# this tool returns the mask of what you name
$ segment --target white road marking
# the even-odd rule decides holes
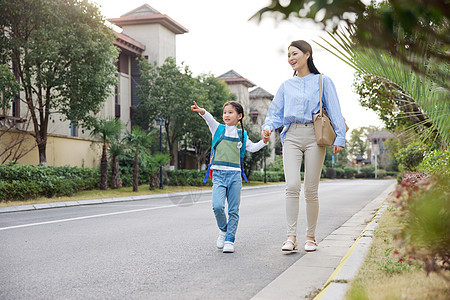
[[[94,218],[110,216],[130,213],[146,211],[151,210],[161,209],[174,207],[178,207],[179,205],[174,204],[172,205],[150,207],[139,209],[130,210],[110,213],[101,214],[79,217],[48,221],[44,222],[32,223],[13,226],[5,227],[0,228],[0,231],[21,228],[36,226],[42,225],[59,223],[80,220]],[[260,196],[275,193],[279,193],[279,191],[275,192],[271,192],[265,193],[253,194],[242,196],[242,198]],[[210,200],[195,202],[196,204],[212,202]]]

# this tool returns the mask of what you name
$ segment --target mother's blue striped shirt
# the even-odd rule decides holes
[[[303,77],[294,76],[283,83],[278,90],[271,104],[264,124],[262,129],[276,129],[284,125],[284,128],[281,134],[281,138],[282,142],[291,123],[313,123],[313,114],[317,113],[320,109],[319,96],[319,74],[315,74],[311,73]],[[336,134],[334,145],[345,147],[345,137],[346,129],[344,119],[341,113],[339,101],[334,84],[329,77],[322,75],[322,99],[323,105],[326,109]]]

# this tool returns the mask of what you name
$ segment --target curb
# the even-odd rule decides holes
[[[193,192],[175,192],[173,193],[167,193],[148,195],[144,195],[124,197],[107,198],[84,200],[73,201],[59,202],[45,203],[25,205],[2,207],[0,207],[0,214],[4,213],[17,212],[37,210],[68,207],[87,205],[91,205],[108,203],[133,201],[146,200],[171,196],[184,196],[189,195]],[[282,184],[263,185],[257,186],[247,187],[243,187],[242,190],[248,190],[257,189],[276,186],[285,184]],[[196,191],[197,194],[203,194],[212,193],[212,190],[204,190],[200,191]]]
[[[323,286],[321,290],[312,300],[329,300],[344,299],[347,291],[352,281],[358,272],[360,267],[364,262],[367,253],[371,246],[374,232],[378,226],[378,221],[381,216],[387,209],[389,196],[393,191],[392,184],[388,189],[383,192],[378,198],[382,196],[385,198],[381,205],[372,218],[345,255],[327,281]],[[391,191],[386,194],[389,189]]]

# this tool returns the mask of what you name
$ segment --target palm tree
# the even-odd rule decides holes
[[[407,43],[399,33],[397,42],[405,44],[404,50],[406,54],[411,56],[410,60],[415,62],[414,69],[384,50],[363,47],[354,42],[353,37],[355,30],[351,28],[344,32],[329,33],[332,41],[323,39],[328,46],[315,42],[321,47],[333,54],[353,68],[362,76],[369,76],[379,82],[394,88],[395,92],[394,99],[397,109],[401,110],[413,123],[412,127],[420,134],[422,141],[428,140],[437,141],[442,148],[447,148],[450,141],[450,117],[449,119],[450,105],[448,100],[449,92],[441,83],[448,81],[449,70],[445,71],[446,77],[436,82],[435,77],[437,70],[441,72],[445,69],[442,62],[430,60],[424,46],[424,54],[408,53]],[[415,72],[416,68],[421,68],[420,72]]]
[[[102,148],[102,153],[100,167],[101,178],[100,179],[100,190],[107,190],[107,153],[108,145],[113,139],[117,139],[123,127],[122,123],[119,119],[113,118],[108,118],[95,121],[93,129],[90,134],[92,136],[99,137],[103,143]]]
[[[133,178],[132,183],[134,192],[138,192],[139,179],[138,181],[139,169],[139,165],[138,156],[139,152],[143,152],[148,154],[148,148],[154,139],[145,131],[138,127],[133,127],[131,134],[129,131],[125,138],[129,146],[131,151],[133,151],[134,155],[133,170]]]
[[[117,189],[122,187],[122,181],[120,176],[119,167],[119,156],[124,153],[125,147],[124,140],[119,140],[121,139],[117,138],[112,140],[109,149],[109,154],[111,158],[111,172],[110,185],[112,189]]]

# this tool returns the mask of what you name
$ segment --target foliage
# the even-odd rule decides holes
[[[34,127],[34,135],[39,151],[40,164],[46,165],[46,149],[48,125],[52,114],[58,113],[65,119],[81,126],[89,126],[93,112],[99,111],[104,101],[111,92],[110,86],[116,83],[116,70],[113,63],[117,56],[117,51],[113,43],[115,36],[113,30],[106,26],[98,8],[86,0],[69,0],[65,1],[51,0],[33,1],[35,0],[9,1],[2,0],[0,6],[0,63],[12,63],[14,75],[22,90],[20,100],[27,105]]]
[[[363,76],[363,82],[372,81],[386,92],[372,92],[378,94],[389,94],[394,100],[385,107],[377,103],[379,97],[371,97],[366,88],[361,88],[362,101],[367,101],[367,105],[374,109],[382,109],[380,116],[385,116],[386,126],[394,126],[389,117],[396,116],[400,118],[407,116],[413,124],[409,129],[419,134],[420,140],[424,143],[436,143],[441,147],[446,148],[450,141],[450,122],[448,116],[450,109],[450,105],[447,100],[449,92],[441,80],[437,80],[431,75],[436,73],[436,68],[445,69],[444,82],[448,81],[449,70],[441,63],[437,63],[428,59],[428,53],[425,48],[421,55],[408,52],[409,48],[405,46],[403,51],[412,57],[418,63],[416,67],[424,69],[420,71],[411,70],[410,66],[397,59],[390,52],[363,47],[354,41],[355,36],[354,27],[346,33],[340,32],[330,36],[334,42],[324,40],[331,48],[321,45],[320,46],[332,53],[355,69],[359,76]],[[399,36],[398,44],[406,45],[405,36]],[[387,115],[386,111],[390,109],[393,104],[393,114]],[[401,124],[405,122],[402,118],[396,123]]]
[[[139,157],[148,157],[148,148],[153,140],[152,136],[148,133],[137,126],[132,129],[132,132],[128,132],[125,137],[126,142],[128,147],[127,152],[133,154],[133,171],[132,169],[133,179],[132,183],[133,187],[133,191],[136,192],[138,191],[139,181]]]
[[[51,197],[56,196],[62,196],[71,195],[79,191],[97,188],[99,184],[99,170],[95,169],[71,167],[67,166],[61,167],[28,166],[30,165],[18,166],[8,166],[0,165],[0,201],[21,200],[25,200],[41,196]]]
[[[327,27],[328,31],[334,31],[343,23],[348,27],[353,26],[355,30],[354,36],[355,42],[364,47],[389,52],[392,57],[402,62],[415,72],[428,76],[431,80],[448,89],[447,69],[437,68],[431,73],[427,73],[423,68],[421,62],[416,59],[426,53],[426,57],[431,61],[439,64],[443,62],[448,64],[449,58],[448,48],[449,24],[448,20],[449,16],[448,2],[444,0],[425,1],[405,0],[372,1],[367,6],[362,1],[344,0],[340,1],[304,0],[288,1],[272,0],[270,5],[259,10],[253,17],[261,19],[264,14],[275,12],[277,17],[283,19],[307,19],[312,20]],[[404,42],[399,43],[399,35]],[[406,46],[409,51],[404,51]]]
[[[398,162],[401,169],[405,171],[415,171],[418,165],[422,162],[424,153],[424,149],[421,143],[417,142],[410,143],[406,148],[401,149],[396,156]]]
[[[421,261],[425,264],[424,268],[427,273],[434,272],[440,273],[443,270],[450,270],[450,186],[450,177],[447,175],[428,175],[416,172],[403,174],[401,185],[398,186],[395,193],[396,199],[396,205],[400,211],[398,215],[403,226],[399,233],[396,236],[398,240],[398,244],[401,245],[405,254],[414,259]]]
[[[355,168],[349,167],[345,167],[344,170],[344,174],[345,178],[350,179],[354,177],[356,175],[357,171]]]
[[[450,176],[450,152],[447,148],[447,150],[436,150],[429,152],[425,152],[422,162],[417,166],[418,171],[424,172],[439,173],[446,176]]]
[[[334,168],[328,167],[326,169],[325,177],[328,178],[332,179],[336,177],[336,170]]]
[[[256,152],[252,152],[246,151],[244,156],[243,163],[244,171],[247,177],[250,177],[252,172],[258,165],[262,166],[264,159],[270,156],[270,150],[268,146],[264,146],[263,148]],[[248,137],[251,141],[256,142],[260,140],[261,136],[259,132],[253,131],[249,125],[248,127],[244,128],[247,132]]]
[[[356,178],[374,178],[374,175],[375,169],[373,165],[368,165],[370,166],[365,166],[360,169],[360,173],[358,174],[356,174]]]
[[[193,186],[202,186],[207,185],[211,186],[213,181],[209,180],[205,183],[203,183],[204,176],[206,171],[196,170],[173,170],[171,171],[167,171],[168,180],[167,184],[173,186],[184,186],[188,185]]]
[[[376,113],[383,122],[388,130],[393,130],[400,126],[405,126],[409,127],[413,125],[413,121],[409,119],[408,114],[409,110],[405,110],[410,106],[403,106],[405,101],[402,96],[402,92],[394,84],[385,81],[373,75],[363,75],[359,73],[355,75],[354,87],[356,92],[360,97],[361,106],[369,108],[376,112]],[[413,115],[416,118],[420,116],[423,122],[426,118],[421,114],[417,113]]]
[[[282,155],[278,155],[277,157],[276,155],[274,162],[273,162],[268,165],[267,170],[272,171],[284,172],[283,162],[283,158]]]
[[[118,119],[113,117],[105,119],[95,119],[93,123],[93,129],[89,135],[100,138],[103,144],[102,148],[102,152],[100,168],[101,176],[100,185],[100,189],[105,190],[107,189],[107,170],[108,166],[107,161],[107,151],[108,147],[107,143],[111,143],[111,141],[119,140],[119,135],[121,131],[124,127],[123,123]],[[115,173],[118,174],[118,172]]]
[[[15,96],[17,96],[20,90],[20,86],[16,80],[13,73],[11,71],[10,67],[6,64],[1,64],[0,60],[0,96],[2,101],[0,101],[0,108],[4,109],[5,108],[9,107],[9,103],[13,100]]]
[[[193,77],[191,72],[187,66],[177,66],[176,62],[174,58],[168,57],[162,66],[157,66],[156,62],[152,64],[144,60],[140,60],[141,79],[140,88],[138,92],[140,103],[139,107],[135,108],[135,123],[145,130],[151,126],[159,116],[165,118],[164,132],[171,157],[170,165],[175,165],[177,147],[179,139],[185,135],[192,127],[192,119],[199,123],[190,110],[190,105],[201,96],[198,87],[198,80]]]
[[[269,182],[281,182],[285,181],[284,172],[282,171],[266,171],[266,175],[264,175],[264,172],[254,170],[248,179],[254,181],[264,181],[264,177],[266,177],[266,181]]]

